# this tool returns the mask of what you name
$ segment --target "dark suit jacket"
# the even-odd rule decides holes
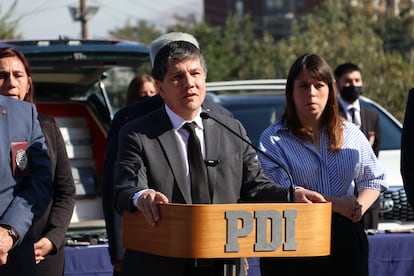
[[[103,209],[105,220],[106,230],[108,238],[110,258],[112,262],[119,261],[123,259],[124,250],[122,246],[122,217],[114,210],[113,195],[113,190],[114,186],[113,181],[113,170],[118,150],[118,135],[121,127],[128,122],[144,115],[162,106],[164,103],[160,95],[158,95],[144,99],[135,103],[129,105],[118,111],[115,115],[111,123],[106,142],[103,182],[102,187]],[[203,104],[203,107],[216,113],[223,114],[232,117],[231,113],[220,105],[206,99]]]
[[[47,237],[54,245],[58,252],[54,252],[46,257],[44,261],[40,262],[36,267],[37,271],[37,276],[46,275],[62,275],[64,268],[64,253],[65,237],[73,212],[76,192],[69,159],[67,155],[65,144],[60,131],[54,119],[48,116],[39,114],[39,121],[43,132],[45,136],[48,149],[49,156],[51,160],[51,165],[53,197],[46,211],[40,219],[34,224],[33,229],[35,240],[36,241],[43,237]]]
[[[414,206],[414,88],[409,91],[409,92],[403,125],[401,143],[401,172],[404,186],[407,197],[409,202],[411,206]]]
[[[119,138],[119,146],[118,157],[115,167],[115,206],[119,212],[136,210],[131,199],[134,194],[143,189],[152,188],[165,194],[171,203],[191,203],[191,198],[185,174],[184,166],[172,125],[164,107],[162,107],[147,115],[130,122],[121,128]],[[275,184],[264,176],[255,150],[250,146],[211,119],[203,120],[204,125],[205,147],[205,159],[221,161],[215,166],[207,166],[208,181],[212,203],[236,203],[241,201],[286,202],[288,197],[287,189]],[[157,257],[146,254],[146,259],[141,255],[134,258],[127,251],[123,263],[123,270],[130,271],[132,265],[138,268],[142,275],[181,275],[185,260],[179,259],[172,261],[167,265],[159,265],[154,267],[150,264],[156,262]],[[246,132],[238,120],[221,115],[215,114],[215,117],[237,133],[247,139]]]
[[[44,138],[38,121],[36,108],[32,104],[13,99],[5,96],[0,96],[0,177],[1,181],[0,204],[0,223],[14,227],[20,236],[19,245],[10,251],[8,262],[5,266],[0,266],[0,275],[33,275],[34,263],[33,238],[29,230],[33,221],[41,216],[45,210],[51,198],[51,181],[50,162]],[[28,141],[28,147],[27,152],[29,171],[28,176],[12,175],[12,165],[17,160],[11,158],[11,142]]]
[[[374,151],[375,155],[378,156],[380,150],[381,142],[381,131],[379,115],[376,111],[366,107],[361,104],[360,106],[361,124],[360,128],[370,142]],[[346,114],[341,105],[339,103],[340,114],[342,117],[347,118]]]

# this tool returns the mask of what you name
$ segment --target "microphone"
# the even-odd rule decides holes
[[[244,142],[252,147],[258,152],[262,154],[267,158],[272,161],[276,164],[288,175],[289,181],[289,195],[290,193],[289,200],[291,202],[295,202],[295,196],[294,191],[295,189],[292,176],[285,166],[268,154],[260,149],[248,140],[243,137],[234,131],[223,123],[218,120],[210,115],[209,113],[205,112],[201,112],[199,116],[203,119],[211,119],[226,129],[234,135],[236,136]]]
[[[209,160],[204,160],[204,161],[207,167],[208,166],[214,167],[217,166],[220,162],[220,160],[215,160],[207,159]]]

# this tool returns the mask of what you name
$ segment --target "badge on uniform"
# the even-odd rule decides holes
[[[28,143],[29,142],[26,141],[22,142],[12,142],[11,145],[11,163],[12,172],[13,176],[28,176],[29,174],[29,165],[27,151],[28,147]]]

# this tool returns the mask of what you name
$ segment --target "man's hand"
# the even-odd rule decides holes
[[[3,227],[0,226],[0,265],[3,265],[7,263],[8,254],[9,250],[13,247],[13,240],[11,236],[9,234],[7,229]]]
[[[295,189],[295,202],[300,203],[326,203],[327,201],[324,197],[324,196],[317,192],[302,188],[301,189],[300,187]]]
[[[53,244],[48,238],[44,237],[42,238],[34,244],[34,248],[36,263],[37,264],[45,259],[44,256],[45,256],[51,252],[53,249],[54,251],[54,246]]]
[[[122,263],[122,261],[120,260],[116,260],[118,261],[114,261],[113,266],[114,266],[114,270],[119,273],[121,269]]]
[[[137,204],[137,208],[143,213],[147,221],[150,225],[155,226],[157,222],[160,220],[159,211],[157,204],[167,204],[169,201],[167,197],[163,194],[159,192],[150,189],[142,193],[138,200]]]

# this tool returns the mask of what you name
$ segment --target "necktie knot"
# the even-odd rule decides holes
[[[191,133],[195,133],[196,124],[193,120],[193,122],[188,122],[183,125],[183,128],[190,132]]]

